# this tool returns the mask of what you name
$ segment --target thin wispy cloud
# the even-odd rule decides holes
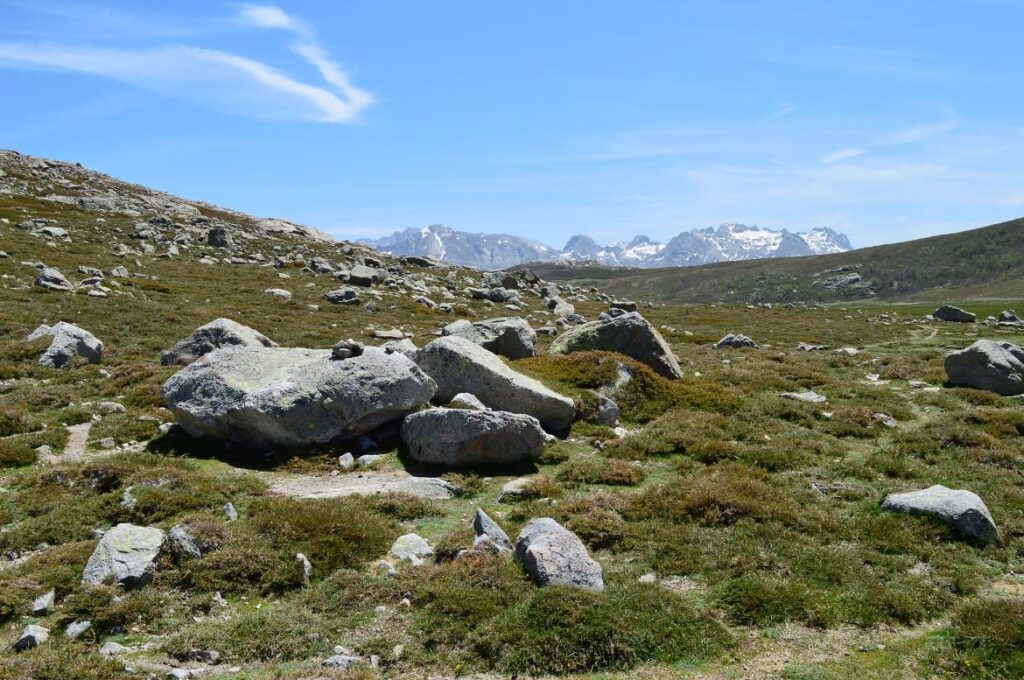
[[[252,28],[285,30],[301,39],[291,50],[316,70],[322,82],[312,83],[256,59],[226,51],[186,45],[162,45],[149,48],[83,47],[46,43],[0,42],[0,67],[65,70],[113,79],[164,95],[195,102],[235,114],[258,118],[315,121],[326,123],[350,123],[375,100],[370,93],[353,85],[345,72],[316,41],[314,32],[309,26],[274,6],[244,5],[237,18]]]
[[[959,119],[953,117],[948,120],[914,126],[898,130],[882,137],[877,144],[886,146],[919,143],[948,133],[954,130],[959,123]]]
[[[828,164],[844,160],[864,155],[866,153],[863,148],[846,147],[824,155],[821,159],[821,163]]]

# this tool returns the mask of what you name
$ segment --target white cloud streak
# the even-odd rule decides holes
[[[830,153],[826,154],[820,159],[823,164],[828,164],[864,155],[866,153],[864,149],[849,147],[847,148],[843,148]]]
[[[0,67],[65,70],[113,79],[167,96],[201,103],[230,113],[264,119],[307,120],[334,124],[351,122],[375,100],[370,93],[353,85],[344,70],[330,58],[315,40],[313,31],[303,22],[272,6],[244,5],[240,13],[241,22],[256,28],[285,30],[303,39],[291,50],[317,70],[324,84],[311,84],[258,60],[224,51],[183,45],[160,46],[146,49],[78,47],[51,44],[0,42]]]

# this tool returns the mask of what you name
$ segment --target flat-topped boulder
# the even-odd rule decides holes
[[[573,533],[551,518],[538,518],[529,522],[520,533],[515,545],[516,555],[525,570],[539,586],[557,585],[576,587],[588,590],[604,591],[603,572],[601,565],[592,559],[582,541]]]
[[[462,337],[492,352],[514,360],[537,356],[537,334],[525,319],[515,317],[502,317],[475,322],[461,319],[450,324],[442,329],[442,335]]]
[[[975,342],[967,348],[950,353],[945,359],[945,368],[950,385],[968,387],[994,392],[1001,395],[1010,396],[1024,394],[1024,348],[1011,343],[983,339]]]
[[[229,347],[212,351],[171,377],[163,386],[163,399],[177,417],[179,425],[193,436],[226,440],[248,448],[260,449],[300,447],[355,437],[402,416],[429,401],[436,389],[435,383],[405,355],[368,346],[362,354],[342,360],[333,359],[331,350],[274,347],[252,348]]]
[[[435,339],[416,353],[416,362],[437,384],[437,401],[447,403],[459,393],[466,392],[476,395],[483,404],[492,409],[532,415],[547,429],[554,432],[567,432],[575,416],[575,405],[569,397],[558,394],[541,383],[510,368],[496,355],[461,337],[448,336]]]
[[[953,526],[964,536],[984,541],[998,541],[998,531],[988,508],[979,496],[967,490],[951,489],[941,485],[935,485],[926,489],[911,492],[891,494],[884,499],[881,509],[892,512],[933,516]]]
[[[73,324],[62,321],[52,326],[42,325],[36,328],[27,338],[30,342],[48,336],[53,338],[51,343],[38,360],[39,365],[52,368],[62,368],[66,366],[77,357],[83,358],[87,363],[94,364],[99,363],[102,357],[103,343],[89,332]]]
[[[260,347],[277,347],[276,343],[254,329],[226,318],[219,318],[199,327],[189,335],[161,354],[161,365],[188,365],[200,357],[219,348],[235,346],[251,348]]]
[[[942,321],[964,323],[974,323],[976,319],[976,315],[972,313],[951,305],[943,305],[931,314],[934,318]]]
[[[552,343],[550,352],[566,354],[578,351],[599,350],[616,352],[632,358],[649,366],[659,374],[670,379],[681,378],[683,374],[678,362],[669,345],[652,325],[638,313],[630,312],[617,317],[586,323],[565,332]]]
[[[410,457],[421,462],[451,466],[506,465],[530,461],[540,456],[545,440],[545,434],[539,422],[530,415],[490,410],[485,411],[457,408],[436,408],[409,414],[402,423],[401,435],[408,448]]]

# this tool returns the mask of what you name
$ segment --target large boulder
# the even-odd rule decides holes
[[[460,319],[442,329],[442,335],[462,337],[490,351],[513,360],[537,356],[537,335],[526,320],[516,317],[503,317],[476,322]]]
[[[545,434],[539,422],[530,415],[489,410],[484,411],[456,408],[437,408],[411,414],[405,418],[400,433],[408,448],[409,454],[416,461],[453,466],[476,465],[508,465],[532,460],[540,456],[545,440]]]
[[[975,322],[976,318],[975,314],[966,311],[957,307],[949,305],[943,305],[931,315],[936,319],[949,322],[970,323]]]
[[[164,531],[154,527],[143,527],[122,523],[107,531],[99,542],[86,564],[82,578],[82,585],[97,585],[109,582],[124,587],[134,587],[145,584],[152,576],[155,570],[154,562],[165,540]]]
[[[40,357],[38,361],[39,365],[46,367],[59,368],[65,367],[76,357],[81,357],[91,364],[99,363],[102,357],[103,343],[90,333],[79,327],[69,323],[61,321],[53,326],[40,325],[26,338],[31,341],[48,336],[54,339]]]
[[[516,555],[526,571],[539,586],[556,585],[571,586],[596,591],[604,591],[602,566],[590,557],[584,545],[577,536],[550,518],[537,518],[528,523],[520,533],[515,545]]]
[[[964,386],[993,392],[1006,396],[1024,394],[1024,347],[1005,342],[983,339],[975,342],[965,349],[953,352],[945,357],[945,367],[949,384],[956,386]]]
[[[984,541],[998,541],[998,531],[988,508],[979,496],[967,490],[954,490],[941,485],[935,485],[926,489],[912,492],[891,494],[884,499],[881,509],[892,512],[933,516],[953,526],[964,536]]]
[[[572,400],[551,390],[536,380],[514,371],[493,353],[461,337],[448,336],[436,339],[417,352],[415,361],[437,384],[437,400],[447,403],[459,393],[468,392],[475,395],[489,408],[534,416],[546,428],[555,432],[564,432],[568,430],[575,416],[575,407]]]
[[[400,417],[430,400],[437,385],[405,355],[367,346],[361,355],[342,360],[332,359],[331,350],[291,348],[252,348],[230,347],[212,351],[174,375],[163,385],[163,398],[184,429],[193,436],[228,440],[248,448],[300,447],[355,437]]]
[[[550,352],[565,354],[578,351],[597,350],[617,352],[646,364],[662,376],[672,379],[681,378],[683,374],[670,347],[653,326],[637,312],[631,312],[614,318],[586,323],[565,332],[552,343]]]
[[[237,346],[250,348],[259,347],[276,347],[277,344],[254,329],[226,318],[218,318],[198,328],[190,335],[177,343],[161,355],[161,365],[188,365],[200,357],[221,347]]]

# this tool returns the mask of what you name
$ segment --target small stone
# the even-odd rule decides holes
[[[233,521],[237,520],[239,516],[233,504],[229,500],[222,508],[228,521]]]
[[[301,564],[303,575],[303,582],[308,584],[313,574],[313,566],[306,556],[302,553],[296,553],[296,560]]]
[[[355,459],[351,453],[346,453],[339,456],[338,463],[341,468],[345,470],[349,470],[355,466]]]
[[[36,598],[33,602],[32,607],[32,613],[36,616],[42,616],[48,613],[54,606],[55,592],[54,588]]]
[[[75,621],[69,624],[65,629],[65,637],[72,639],[76,639],[79,637],[90,628],[92,627],[91,621],[86,620],[84,621]]]
[[[389,552],[393,556],[399,560],[408,560],[414,565],[422,564],[423,560],[422,558],[431,556],[435,553],[427,541],[418,535],[413,533],[409,533],[399,537],[393,544]]]
[[[14,650],[20,652],[38,647],[47,641],[49,634],[49,629],[38,625],[33,624],[25,627],[13,646]]]
[[[109,641],[104,643],[99,650],[99,654],[105,657],[118,656],[130,651],[128,648],[114,641]]]
[[[332,358],[340,360],[346,359],[357,356],[362,355],[365,347],[360,343],[351,339],[338,341],[332,349]]]

